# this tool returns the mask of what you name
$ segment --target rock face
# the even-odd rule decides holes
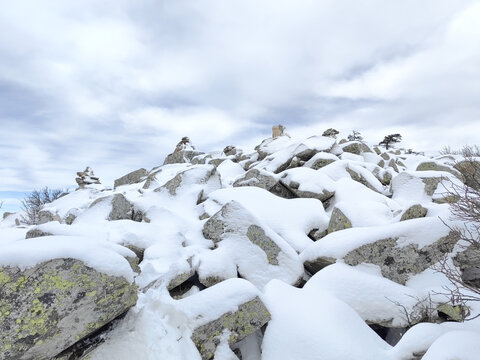
[[[255,298],[240,305],[236,311],[224,313],[221,317],[197,328],[193,331],[192,338],[203,359],[207,360],[213,358],[217,346],[220,341],[220,336],[225,331],[229,332],[228,343],[232,345],[238,342],[262,327],[270,320],[270,314],[261,300],[257,296]]]
[[[84,186],[95,184],[100,184],[99,178],[95,176],[93,170],[89,167],[87,166],[85,170],[82,172],[77,172],[77,178],[75,179],[78,185],[79,185],[79,189],[82,189],[86,187]]]
[[[203,154],[203,152],[196,151],[194,146],[191,143],[189,137],[183,137],[180,142],[176,146],[174,152],[168,155],[164,161],[164,165],[170,164],[191,162],[192,159],[196,156]]]
[[[121,277],[115,277],[100,273],[77,260],[71,259],[53,259],[23,271],[15,267],[4,267],[0,269],[0,307],[1,345],[0,359],[5,360],[45,360],[50,359],[89,334],[93,332],[125,312],[137,302],[137,287]]]
[[[451,252],[459,237],[453,233],[449,234],[430,245],[420,248],[415,244],[411,244],[401,247],[398,246],[397,239],[392,238],[384,239],[368,244],[362,246],[348,253],[344,258],[346,264],[354,266],[363,263],[371,263],[379,266],[383,276],[397,283],[404,285],[410,275],[418,274],[440,260],[444,254]]]
[[[142,178],[146,176],[148,173],[146,169],[142,168],[138,169],[125,175],[119,178],[114,181],[114,188],[116,188],[119,186],[129,184],[134,184],[140,182]]]

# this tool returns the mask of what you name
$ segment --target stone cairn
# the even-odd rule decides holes
[[[87,166],[85,170],[82,172],[77,172],[77,178],[75,179],[80,189],[84,189],[86,185],[96,184],[100,184],[99,178],[95,176],[94,172],[91,168]]]
[[[272,136],[273,138],[277,138],[277,137],[285,135],[285,127],[282,125],[274,125],[272,128]]]
[[[195,150],[195,148],[190,141],[189,137],[184,136],[176,146],[174,152],[178,152],[188,150]]]

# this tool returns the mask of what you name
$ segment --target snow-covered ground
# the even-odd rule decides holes
[[[405,283],[397,283],[384,276],[379,266],[365,262],[355,266],[347,265],[343,258],[356,249],[382,239],[395,238],[397,248],[412,246],[423,249],[450,233],[443,221],[453,226],[448,204],[437,203],[445,189],[441,184],[431,191],[425,188],[424,178],[438,178],[446,183],[461,181],[447,171],[417,171],[418,164],[432,159],[420,155],[381,151],[383,156],[373,152],[345,153],[347,144],[338,145],[334,139],[319,136],[298,140],[283,136],[264,141],[256,153],[240,156],[215,153],[205,164],[192,162],[165,165],[154,169],[137,182],[113,188],[107,186],[87,186],[46,205],[44,210],[62,219],[35,226],[15,225],[18,214],[9,215],[0,224],[0,266],[17,266],[22,270],[53,258],[74,258],[101,272],[134,281],[139,286],[139,300],[123,319],[117,322],[105,341],[91,353],[89,359],[103,360],[158,359],[201,359],[191,337],[194,329],[230,311],[236,311],[241,303],[258,296],[272,315],[266,329],[256,331],[231,349],[228,343],[228,334],[220,336],[215,356],[216,360],[238,359],[239,351],[244,360],[321,360],[407,360],[421,358],[425,360],[480,359],[480,318],[465,322],[421,323],[412,326],[406,313],[414,317],[427,299],[436,306],[449,298],[440,294],[449,283],[445,276],[430,268],[409,276]],[[259,169],[269,175],[277,187],[275,191],[261,186],[232,186],[249,169]],[[395,347],[390,345],[372,330],[369,324],[409,328]],[[218,239],[206,236],[205,224],[228,206],[230,214],[221,214],[227,223]],[[131,205],[131,218],[112,219],[113,196],[120,193]],[[170,285],[180,276],[196,278],[197,282],[180,298],[172,297]],[[242,234],[254,223],[271,241],[266,250]],[[305,271],[304,263],[320,257],[334,258],[333,263],[314,274]],[[126,258],[135,254],[126,245],[145,250],[139,272],[133,272]],[[344,229],[331,229],[333,208],[339,209],[351,223]],[[323,202],[316,196],[292,198],[275,195],[278,187],[296,194],[335,194]],[[402,214],[413,205],[421,205],[426,211],[426,216],[401,221]],[[26,233],[34,228],[53,235],[25,239]],[[468,303],[471,318],[480,313],[479,303]],[[205,288],[206,278],[218,278],[218,284]],[[315,170],[311,167],[324,160],[330,163]],[[447,167],[449,160],[437,158],[437,163]],[[313,232],[324,234],[315,239]],[[385,181],[385,173],[394,179]],[[65,223],[69,215],[73,222]]]

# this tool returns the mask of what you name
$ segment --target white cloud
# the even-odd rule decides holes
[[[213,150],[228,144],[251,144],[253,138],[268,136],[272,123],[285,122],[289,132],[310,135],[331,126],[346,131],[358,129],[374,142],[388,132],[403,132],[405,141],[420,147],[450,144],[454,146],[476,141],[473,135],[478,128],[480,81],[480,31],[477,23],[480,13],[478,1],[448,0],[403,1],[293,0],[174,1],[84,0],[69,2],[59,0],[31,1],[3,3],[0,18],[0,153],[4,176],[1,187],[26,190],[48,184],[73,185],[74,173],[90,164],[105,181],[110,181],[130,169],[159,165],[181,137],[187,135],[202,150]],[[444,131],[454,123],[455,130]]]

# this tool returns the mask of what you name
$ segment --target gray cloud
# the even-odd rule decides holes
[[[307,136],[330,127],[345,131],[358,129],[372,142],[378,141],[388,132],[401,132],[406,146],[421,150],[437,149],[448,144],[455,146],[475,142],[479,130],[480,36],[476,20],[480,15],[480,7],[476,1],[416,1],[388,2],[379,0],[363,1],[266,0],[262,1],[168,1],[88,0],[72,2],[53,0],[38,2],[33,0],[4,4],[0,17],[0,190],[27,190],[44,186],[74,186],[75,172],[89,164],[106,183],[132,169],[159,165],[183,135],[189,135],[198,148],[206,151],[219,149],[228,144],[250,146],[260,138],[268,136],[272,124],[283,123],[292,135]]]

